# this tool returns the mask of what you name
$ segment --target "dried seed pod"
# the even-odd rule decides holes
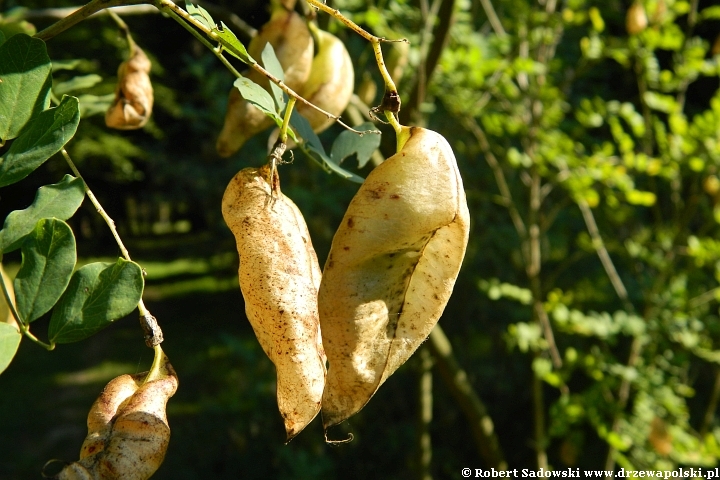
[[[149,75],[151,68],[151,63],[142,49],[133,44],[131,57],[120,65],[118,72],[118,82],[115,93],[115,100],[106,113],[105,119],[107,127],[124,130],[141,129],[147,122],[152,112],[153,102],[153,90]]]
[[[361,409],[385,380],[408,358],[427,337],[442,313],[450,296],[463,259],[468,239],[469,215],[461,179],[451,147],[441,135],[427,129],[404,127],[400,140],[401,150],[372,171],[353,198],[335,235],[323,274],[318,300],[324,346],[329,362],[328,375],[322,401],[322,415],[325,428],[341,422]]]
[[[343,42],[331,33],[316,28],[318,46],[318,52],[313,60],[311,73],[302,91],[302,96],[313,104],[334,115],[338,116],[345,110],[353,93],[354,85],[354,70],[351,58]],[[315,132],[320,133],[330,126],[335,120],[300,102],[297,106],[298,113],[306,117]]]
[[[284,83],[290,88],[296,91],[300,91],[310,75],[314,45],[312,37],[305,21],[298,13],[277,7],[273,12],[271,18],[251,41],[248,47],[248,53],[258,61],[267,42],[272,45],[278,60],[283,69],[285,78]],[[227,157],[238,151],[247,140],[274,124],[265,114],[242,98],[237,88],[233,87],[230,93],[224,125],[217,140],[216,147],[218,154],[222,157]],[[245,76],[254,82],[269,89],[269,82],[265,77],[251,69]]]
[[[648,22],[647,15],[643,4],[639,1],[635,1],[628,10],[626,16],[626,29],[629,35],[634,35],[638,34],[647,28]]]
[[[55,478],[62,480],[144,480],[152,476],[162,463],[169,442],[170,432],[165,411],[167,402],[177,389],[178,379],[167,358],[163,353],[158,370],[134,375],[122,375],[109,382],[91,408],[88,418],[88,434],[82,446],[79,461],[66,466]]]
[[[246,314],[263,349],[275,366],[277,374],[277,398],[279,410],[284,420],[288,441],[300,432],[318,413],[325,380],[325,355],[322,348],[317,307],[317,293],[320,283],[321,271],[302,215],[294,203],[280,192],[276,171],[268,166],[260,168],[244,168],[232,179],[225,192],[222,202],[222,212],[226,223],[235,236],[240,259],[239,272],[239,283],[245,302]]]

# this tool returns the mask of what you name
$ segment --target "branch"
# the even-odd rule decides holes
[[[147,4],[151,2],[148,0],[91,0],[88,4],[76,10],[66,17],[43,30],[35,35],[36,38],[46,41],[61,33],[102,10],[113,7],[134,5]]]
[[[418,351],[420,359],[420,368],[418,382],[418,406],[417,461],[418,480],[432,480],[431,468],[432,454],[432,441],[430,431],[430,425],[432,420],[433,398],[432,383],[432,374],[433,358],[425,345]]]
[[[196,0],[196,3],[205,8],[210,14],[231,26],[237,31],[240,32],[249,40],[257,34],[257,30],[247,23],[234,13],[220,6],[201,0]],[[64,19],[84,7],[77,6],[72,7],[50,8],[22,11],[19,18],[31,21],[43,20],[47,19],[54,20],[59,20]],[[131,6],[130,2],[124,2],[119,6],[113,7],[113,11],[117,14],[123,16],[156,14],[160,11],[152,4],[152,0],[148,0]],[[100,10],[85,17],[85,18],[96,17],[107,13],[107,10]]]
[[[467,378],[467,374],[459,364],[452,351],[452,347],[440,325],[436,325],[429,335],[428,345],[434,357],[441,377],[460,407],[468,421],[481,457],[487,466],[493,467],[499,470],[505,470],[509,467],[506,461],[491,418],[486,407]]]

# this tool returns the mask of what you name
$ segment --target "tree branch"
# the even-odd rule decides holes
[[[508,468],[499,440],[495,431],[493,422],[483,402],[473,388],[467,377],[467,373],[460,366],[452,351],[452,347],[447,337],[440,326],[436,325],[429,335],[428,345],[435,359],[441,378],[454,397],[468,421],[481,457],[487,466],[500,470],[504,470]]]

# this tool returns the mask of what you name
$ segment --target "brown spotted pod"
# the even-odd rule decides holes
[[[469,235],[469,215],[463,185],[451,147],[440,134],[427,129],[404,127],[399,139],[400,151],[371,172],[352,200],[334,237],[324,270],[318,298],[323,343],[328,359],[328,375],[323,395],[322,414],[325,428],[341,422],[357,412],[369,401],[379,387],[398,367],[402,365],[427,337],[442,313],[449,299],[463,259]]]
[[[222,202],[222,213],[226,223],[235,236],[239,259],[239,284],[245,303],[246,315],[264,351],[276,367],[278,407],[284,420],[288,441],[298,434],[319,412],[325,380],[325,355],[322,347],[317,302],[317,294],[320,283],[321,272],[304,219],[295,204],[280,191],[277,173],[268,166],[260,168],[245,168],[235,175],[227,187]]]
[[[134,45],[132,49],[133,51],[130,58],[121,64],[118,70],[118,82],[115,93],[115,99],[106,113],[105,119],[107,127],[124,130],[141,129],[147,122],[151,115],[154,101],[153,90],[149,75],[151,68],[151,63],[143,50]]]
[[[55,478],[59,480],[144,480],[150,478],[162,463],[169,443],[170,431],[165,411],[167,402],[177,389],[178,379],[171,365],[163,354],[158,370],[134,375],[122,375],[109,382],[91,408],[87,420],[88,434],[81,448],[80,460],[66,466]]]

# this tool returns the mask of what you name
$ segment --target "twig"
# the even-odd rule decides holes
[[[247,23],[234,13],[220,6],[202,0],[196,1],[196,3],[202,6],[214,17],[222,20],[249,39],[253,37],[257,34],[257,30]],[[69,7],[49,8],[30,10],[25,10],[19,14],[19,18],[31,21],[50,19],[56,20],[63,19],[81,8],[80,6]],[[123,5],[112,7],[112,11],[123,16],[157,14],[161,12],[154,6],[150,0],[146,2],[135,5]],[[85,18],[95,17],[108,13],[111,9],[98,11]]]
[[[387,39],[375,36],[366,31],[339,12],[339,10],[332,8],[318,0],[306,0],[311,6],[332,16],[362,37],[371,43],[380,73],[385,83],[385,93],[381,105],[373,109],[375,112],[384,113],[388,121],[393,127],[398,135],[401,133],[401,127],[395,116],[400,110],[401,103],[397,88],[387,69],[386,65],[384,61],[381,46],[382,42],[392,41]]]
[[[503,38],[507,36],[507,34],[504,29],[500,20],[496,13],[490,0],[479,0],[482,6],[491,25],[497,36]]]
[[[151,2],[148,0],[91,0],[89,3],[75,11],[73,13],[36,34],[35,37],[40,39],[46,41],[100,11],[112,7],[146,4]]]
[[[436,325],[429,335],[428,345],[435,359],[440,376],[455,399],[468,421],[481,457],[486,465],[503,471],[508,468],[492,419],[488,413],[486,407],[467,378],[467,374],[459,364],[452,351],[452,347],[447,337],[440,326]]]
[[[114,221],[106,212],[96,197],[87,184],[66,150],[63,148],[61,152],[68,165],[75,175],[83,181],[84,190],[89,199],[108,226],[115,240],[121,251],[123,257],[128,261],[132,261],[128,251],[118,233]],[[147,337],[149,331],[152,331],[156,339],[162,339],[162,333],[157,325],[155,319],[146,308],[142,299],[139,300],[138,307],[142,325]],[[144,324],[149,321],[150,325]]]

